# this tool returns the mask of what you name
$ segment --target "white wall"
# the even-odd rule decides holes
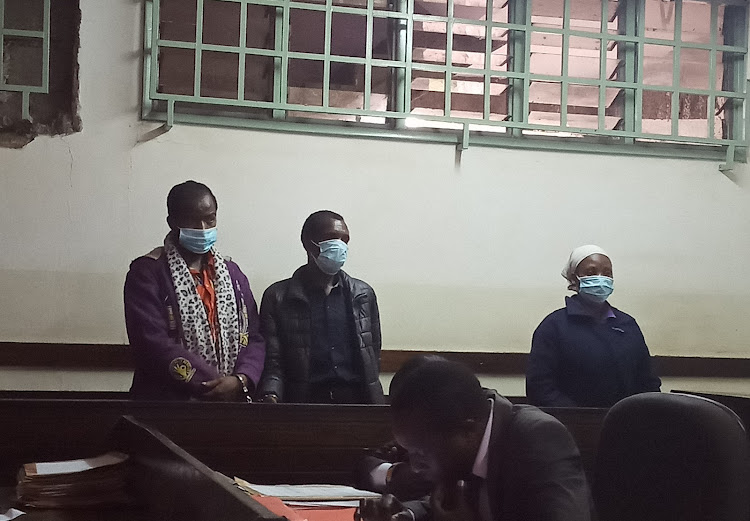
[[[80,100],[84,131],[64,138],[39,137],[22,150],[0,149],[0,212],[3,254],[0,258],[0,341],[75,342],[126,342],[120,295],[129,261],[160,243],[165,233],[165,197],[170,186],[191,177],[211,185],[219,201],[220,250],[236,259],[248,275],[258,298],[267,285],[290,274],[305,259],[298,237],[303,219],[312,211],[326,207],[344,213],[352,233],[349,272],[372,283],[380,298],[385,348],[527,351],[533,328],[547,313],[562,305],[566,285],[559,272],[571,248],[591,241],[606,247],[613,258],[617,288],[611,302],[637,317],[654,354],[747,357],[750,300],[750,168],[741,164],[733,180],[721,174],[714,162],[469,148],[457,169],[451,146],[177,126],[158,139],[138,144],[139,137],[157,125],[139,122],[141,51],[141,2],[133,0],[81,0]]]

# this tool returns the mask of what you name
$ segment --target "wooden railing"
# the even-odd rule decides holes
[[[131,351],[128,345],[118,344],[76,344],[0,342],[0,367],[54,368],[58,369],[69,368],[99,370],[125,370],[132,369]],[[656,371],[659,376],[678,377],[717,377],[750,378],[750,358],[653,356]],[[450,359],[460,361],[468,365],[477,373],[495,375],[515,375],[524,374],[528,353],[522,352],[490,352],[442,351],[437,353]],[[381,371],[388,373],[395,372],[407,360],[415,355],[427,353],[427,351],[398,350],[384,349],[381,353]]]

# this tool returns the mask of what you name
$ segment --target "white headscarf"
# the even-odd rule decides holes
[[[561,273],[564,278],[570,282],[567,289],[574,290],[578,281],[575,273],[578,266],[584,259],[594,254],[600,254],[609,257],[609,255],[600,247],[596,245],[585,245],[574,249],[571,253],[569,259]]]

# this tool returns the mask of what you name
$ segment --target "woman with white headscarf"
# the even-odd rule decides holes
[[[533,405],[549,407],[608,407],[626,397],[637,393],[660,390],[661,380],[653,373],[650,354],[639,326],[631,316],[611,306],[607,300],[613,291],[614,285],[611,260],[602,248],[594,245],[587,245],[574,249],[561,275],[569,281],[568,289],[577,293],[566,298],[566,306],[548,315],[534,331],[526,375],[527,396]]]

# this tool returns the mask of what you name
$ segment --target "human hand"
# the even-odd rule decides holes
[[[438,485],[433,491],[430,497],[430,501],[433,521],[478,521],[479,517],[476,507],[470,504],[468,497],[467,483],[462,480],[451,486]]]
[[[393,493],[403,501],[416,500],[420,499],[429,494],[433,488],[433,484],[422,475],[415,472],[408,462],[399,462],[392,465],[389,473],[386,478],[386,486],[385,491]]]
[[[407,452],[397,445],[394,441],[391,441],[373,451],[373,456],[392,463],[403,461],[406,459]]]
[[[205,399],[217,401],[235,401],[240,399],[242,395],[242,385],[240,381],[237,377],[232,375],[222,377],[208,381],[202,383],[203,387],[208,390],[201,397]]]
[[[386,494],[378,499],[362,499],[358,508],[354,515],[354,521],[414,521],[414,514],[409,510],[391,494]]]

